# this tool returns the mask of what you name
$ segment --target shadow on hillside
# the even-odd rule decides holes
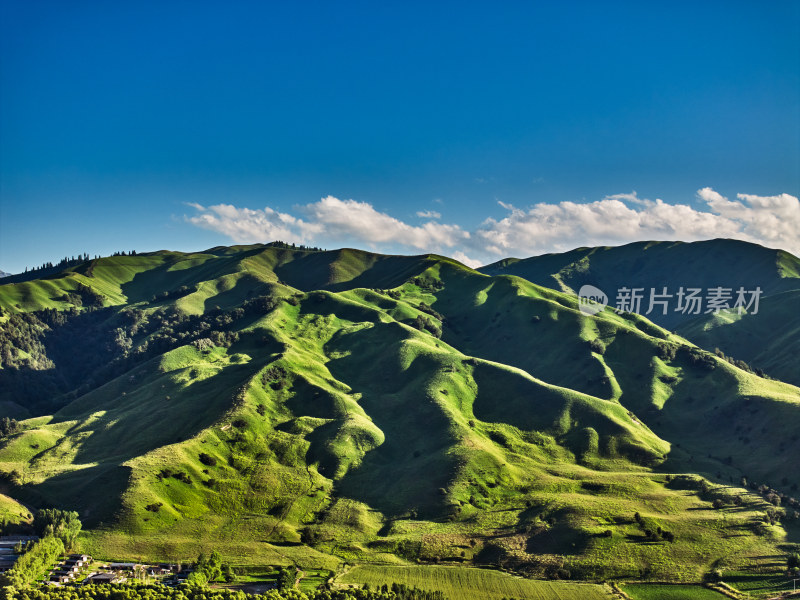
[[[350,470],[337,484],[337,490],[343,495],[357,499],[388,515],[398,515],[414,511],[420,516],[441,516],[446,498],[446,488],[458,472],[458,460],[449,453],[457,440],[451,430],[452,424],[439,405],[428,398],[424,391],[441,365],[428,355],[417,356],[405,370],[398,358],[401,350],[401,340],[411,336],[404,328],[377,325],[338,336],[326,346],[326,351],[353,351],[349,355],[330,361],[327,365],[332,375],[363,395],[359,403],[385,436],[384,443],[367,453],[358,467]]]
[[[62,509],[78,511],[84,527],[94,527],[111,523],[118,519],[121,506],[121,496],[128,487],[132,470],[127,466],[111,464],[102,464],[94,466],[66,472],[49,478],[41,483],[25,485],[17,489],[16,496],[25,503],[37,508],[57,507]]]
[[[446,288],[436,293],[437,300],[432,307],[446,315],[443,340],[468,355],[517,367],[543,381],[601,398],[611,397],[612,389],[603,366],[592,354],[588,345],[581,341],[581,320],[573,311],[557,309],[550,301],[520,295],[509,279],[501,278],[491,282],[483,278],[452,277],[445,280]],[[486,295],[485,301],[478,303],[474,302],[482,294]],[[556,312],[559,318],[553,318],[550,312]]]
[[[82,440],[74,461],[78,463],[87,463],[102,460],[113,460],[121,463],[159,447],[183,441],[190,438],[211,425],[228,409],[234,404],[239,388],[271,359],[267,357],[261,360],[255,359],[245,364],[230,364],[215,375],[183,387],[177,385],[167,376],[159,377],[155,382],[121,398],[116,398],[97,409],[106,410],[105,414],[87,424],[79,423],[68,431],[67,435],[89,434]]]
[[[395,288],[411,277],[418,274],[429,266],[421,256],[392,256],[374,255],[354,250],[342,249],[333,251],[311,253],[296,257],[292,260],[275,267],[274,271],[280,280],[297,289],[308,291],[319,289],[325,289],[336,292],[358,288]]]
[[[205,313],[218,308],[225,309],[231,309],[240,306],[249,299],[262,294],[267,294],[271,285],[266,283],[251,275],[247,274],[237,278],[234,285],[227,290],[219,291],[217,294],[210,296],[203,301],[203,309]],[[256,315],[257,319],[263,315]]]
[[[594,536],[586,532],[563,525],[558,525],[551,528],[544,529],[531,535],[527,541],[525,551],[530,554],[545,554],[550,553],[566,555],[580,555],[584,553]]]
[[[230,363],[213,376],[184,385],[173,380],[176,371],[159,373],[159,360],[153,360],[77,400],[71,406],[73,411],[57,413],[48,425],[75,421],[55,446],[36,455],[35,460],[45,463],[49,451],[52,457],[66,450],[67,458],[60,459],[74,465],[73,469],[53,476],[40,483],[21,486],[18,495],[22,500],[35,507],[55,506],[79,511],[82,521],[89,527],[117,519],[122,495],[130,484],[131,468],[124,465],[126,461],[167,445],[191,438],[217,421],[237,400],[242,384],[251,378],[284,347],[274,339],[264,341],[263,332],[254,332],[245,336],[230,348],[231,355],[237,352],[247,353],[253,358],[247,363]],[[190,364],[177,371],[185,375],[194,368]],[[71,446],[76,448],[74,456],[69,456]]]
[[[259,251],[253,250],[232,255],[218,255],[213,259],[185,269],[171,270],[178,262],[192,260],[184,255],[178,255],[156,267],[137,273],[132,280],[121,285],[122,292],[128,299],[128,303],[150,302],[154,295],[161,292],[176,290],[182,286],[187,286],[192,288],[201,282],[214,279],[238,271],[237,266],[241,260]]]

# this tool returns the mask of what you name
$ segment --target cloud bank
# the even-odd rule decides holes
[[[253,209],[221,204],[206,207],[195,203],[188,204],[197,212],[184,218],[191,224],[223,234],[236,243],[266,242],[277,239],[315,245],[334,245],[365,246],[378,251],[438,252],[449,255],[473,267],[508,256],[522,257],[569,250],[579,246],[616,245],[645,239],[692,241],[723,237],[747,241],[800,254],[800,200],[788,194],[773,196],[738,194],[734,201],[709,188],[702,188],[696,195],[700,207],[639,198],[636,192],[610,195],[593,202],[538,203],[524,209],[500,202],[508,214],[502,219],[487,218],[475,231],[467,231],[457,224],[440,223],[441,214],[434,211],[418,211],[417,216],[429,220],[421,225],[411,225],[378,210],[368,203],[326,196],[317,202],[295,207],[293,214],[279,212],[269,207]]]

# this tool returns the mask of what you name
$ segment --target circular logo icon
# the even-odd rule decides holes
[[[582,313],[586,315],[595,315],[605,308],[608,303],[608,297],[603,291],[596,287],[588,284],[582,286],[579,291],[578,297],[579,301],[579,308]]]

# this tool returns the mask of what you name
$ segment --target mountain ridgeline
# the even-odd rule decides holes
[[[0,417],[0,474],[6,501],[32,507],[57,506],[79,511],[89,531],[86,541],[95,552],[170,558],[204,542],[246,562],[253,556],[329,568],[343,560],[436,561],[498,565],[535,575],[589,578],[649,575],[693,581],[713,565],[778,552],[781,545],[796,543],[800,403],[800,390],[777,376],[796,368],[798,333],[785,335],[783,351],[773,352],[765,342],[745,355],[741,339],[756,339],[778,319],[796,324],[788,307],[797,305],[798,260],[793,256],[724,240],[694,244],[640,244],[498,263],[476,271],[442,255],[386,256],[355,250],[316,251],[275,245],[216,247],[200,253],[160,252],[86,260],[40,279],[22,277],[0,287]],[[759,315],[661,323],[607,309],[592,317],[582,314],[572,289],[585,282],[597,285],[760,285],[764,290]],[[774,378],[763,377],[727,356],[752,359]],[[737,507],[720,526],[717,505]],[[679,326],[700,346],[665,328]],[[8,526],[25,527],[21,518],[7,518]]]
[[[619,291],[625,288],[640,288],[645,292],[641,312],[647,311],[650,289],[660,295],[665,289],[671,296],[666,312],[659,304],[648,316],[651,321],[670,329],[705,348],[719,348],[724,353],[745,361],[780,379],[800,386],[800,259],[786,252],[735,240],[719,239],[693,243],[673,242],[638,242],[617,247],[580,248],[566,253],[544,255],[521,260],[507,259],[479,268],[480,272],[491,275],[516,275],[537,284],[576,294],[583,285],[592,285],[606,292],[612,306]],[[707,313],[708,307],[702,306],[699,314],[679,310],[677,295],[680,289],[698,288],[704,293],[716,287],[731,289],[731,305],[735,303],[740,287],[748,292],[747,301],[751,300],[750,291],[761,289],[759,306],[742,312]]]

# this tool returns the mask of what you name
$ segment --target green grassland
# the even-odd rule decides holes
[[[106,559],[189,560],[202,548],[217,548],[236,566],[295,565],[308,570],[338,571],[345,563],[383,563],[384,567],[363,567],[370,577],[391,567],[429,577],[420,564],[502,567],[527,576],[600,580],[616,577],[695,582],[711,569],[745,570],[757,556],[781,556],[800,536],[788,506],[782,519],[761,494],[739,487],[741,477],[790,493],[798,484],[800,388],[744,371],[643,318],[605,310],[591,318],[580,313],[576,297],[512,275],[488,276],[441,256],[392,257],[351,250],[321,252],[257,245],[214,249],[195,254],[165,252],[98,259],[44,279],[0,285],[0,305],[7,314],[66,307],[58,294],[73,279],[102,297],[103,308],[76,307],[64,327],[85,322],[98,342],[78,345],[90,365],[108,355],[106,370],[74,388],[64,367],[76,347],[59,336],[59,320],[30,326],[43,359],[4,364],[0,374],[6,382],[51,377],[45,403],[24,403],[9,384],[5,405],[28,412],[18,431],[0,440],[0,466],[9,496],[32,507],[53,505],[78,510],[87,530],[80,543],[91,554]],[[434,577],[505,577],[489,571],[461,568]]]
[[[722,600],[725,596],[715,591],[696,585],[672,585],[650,584],[628,584],[623,587],[624,592],[634,600]]]
[[[400,583],[426,590],[441,591],[451,600],[500,600],[504,598],[514,598],[536,600],[549,600],[553,599],[566,600],[605,600],[612,597],[603,586],[569,582],[529,580],[490,570],[452,567],[419,566],[415,567],[363,565],[355,567],[336,579],[337,583],[346,584],[369,584],[373,589],[388,581]]]
[[[779,593],[791,592],[796,589],[791,578],[787,576],[785,572],[779,572],[763,570],[763,564],[748,571],[734,571],[723,573],[723,581],[733,588],[747,594],[752,598],[760,598],[771,597]],[[768,558],[764,557],[756,563],[771,562]]]

